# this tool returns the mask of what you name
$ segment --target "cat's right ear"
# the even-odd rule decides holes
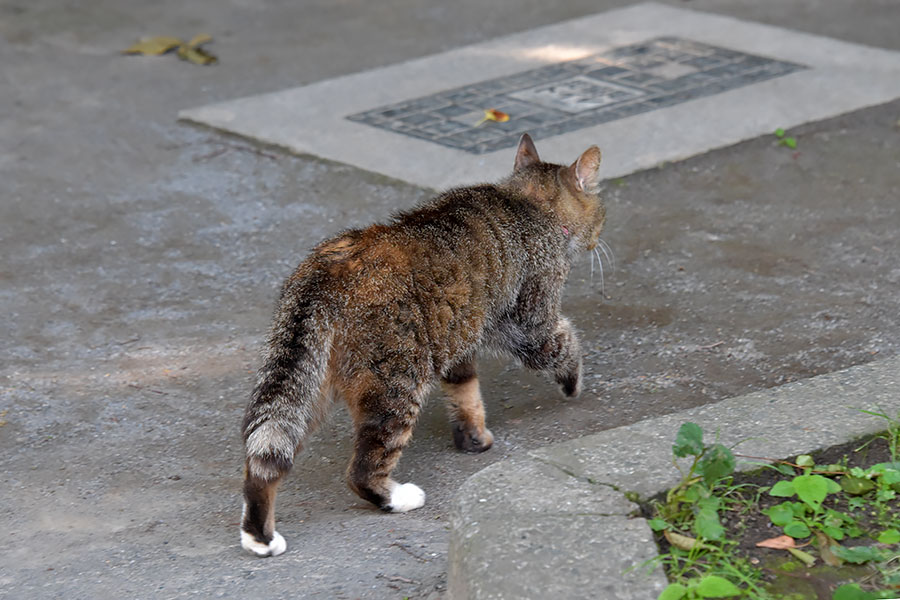
[[[578,191],[590,193],[596,193],[600,179],[599,170],[601,159],[601,150],[596,146],[592,146],[584,152],[570,168],[573,173]]]
[[[540,163],[540,159],[534,143],[528,133],[524,133],[520,139],[515,159],[514,169],[517,171],[536,164]]]

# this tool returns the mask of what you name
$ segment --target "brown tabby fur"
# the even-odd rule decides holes
[[[390,493],[398,485],[389,477],[411,435],[420,409],[435,380],[439,378],[449,399],[456,447],[473,453],[489,449],[494,438],[486,427],[474,360],[480,349],[511,355],[530,368],[550,373],[569,397],[579,394],[581,386],[581,353],[578,338],[569,321],[560,315],[561,294],[572,260],[580,252],[596,245],[606,214],[597,190],[600,151],[593,145],[569,167],[541,162],[528,134],[519,142],[513,174],[498,184],[451,189],[417,209],[397,215],[389,224],[348,231],[320,244],[284,284],[257,384],[242,424],[247,454],[242,530],[262,545],[271,543],[274,534],[274,504],[277,484],[292,466],[293,457],[336,397],[346,401],[355,426],[355,453],[348,470],[349,485],[358,495],[385,510],[393,510]]]

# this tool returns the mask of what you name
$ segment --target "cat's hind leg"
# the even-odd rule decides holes
[[[405,512],[421,507],[425,501],[425,493],[417,486],[411,483],[400,484],[391,478],[391,474],[411,437],[425,393],[424,390],[409,394],[398,391],[396,386],[390,394],[370,389],[355,397],[346,395],[355,424],[355,451],[348,470],[348,484],[356,494],[387,512]]]
[[[275,529],[275,499],[278,485],[282,477],[280,473],[269,479],[255,475],[248,463],[247,472],[244,484],[244,503],[241,521],[241,544],[243,548],[261,557],[276,556],[284,552],[286,548],[286,543],[284,539]]]
[[[474,359],[470,358],[450,369],[441,379],[442,387],[447,396],[447,400],[453,421],[453,436],[456,447],[460,450],[473,453],[484,452],[493,445],[493,435],[485,426],[485,412],[476,371]]]

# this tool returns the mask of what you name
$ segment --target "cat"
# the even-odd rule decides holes
[[[453,188],[416,209],[396,215],[389,224],[348,231],[321,243],[284,283],[253,393],[243,421],[246,461],[241,538],[243,548],[259,556],[275,556],[287,549],[285,539],[275,531],[274,510],[277,485],[292,466],[293,458],[336,398],[347,402],[355,431],[354,455],[347,472],[349,486],[357,495],[386,511],[404,512],[423,506],[426,495],[416,484],[395,482],[390,476],[411,436],[421,407],[434,382],[439,378],[449,402],[455,446],[468,453],[489,450],[494,437],[487,428],[475,365],[476,354],[483,350],[511,355],[527,367],[551,374],[566,396],[577,396],[581,391],[582,363],[579,339],[569,320],[559,314],[562,290],[575,255],[595,247],[606,218],[598,190],[601,150],[591,145],[570,167],[542,162],[528,133],[523,135],[517,148],[513,173],[498,184]]]

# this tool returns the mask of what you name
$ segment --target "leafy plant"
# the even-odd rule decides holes
[[[848,509],[860,511],[869,509],[886,528],[874,537],[881,544],[895,544],[900,542],[900,531],[890,509],[887,503],[895,498],[900,485],[900,464],[894,462],[877,464],[867,469],[856,467],[846,470],[819,468],[814,464],[798,457],[796,467],[801,469],[802,474],[777,482],[769,491],[770,496],[791,498],[796,496],[799,501],[787,501],[773,506],[764,511],[774,525],[782,528],[785,535],[795,539],[801,539],[813,536],[821,557],[827,563],[837,567],[844,562],[858,564],[868,562],[883,562],[888,559],[875,547],[865,546],[846,548],[839,544],[846,538],[859,538],[865,533],[855,518],[849,514],[824,505],[831,495],[846,500]],[[841,477],[840,482],[818,473]]]
[[[808,473],[796,476],[791,480],[781,480],[768,491],[771,496],[788,498],[796,496],[801,502],[785,502],[771,507],[765,511],[774,525],[782,527],[785,534],[795,539],[809,537],[814,529],[834,540],[842,540],[847,533],[852,537],[857,537],[862,534],[855,526],[855,522],[850,516],[832,509],[824,509],[822,505],[828,495],[842,492],[842,488],[837,482],[821,475]]]
[[[782,128],[777,128],[774,133],[778,140],[778,144],[781,145],[786,146],[791,149],[797,149],[797,140],[793,137],[786,136],[786,131]]]
[[[897,597],[895,592],[868,592],[876,584],[900,590],[900,516],[896,500],[900,487],[900,461],[895,460],[900,432],[900,418],[891,421],[892,428],[881,436],[889,443],[892,460],[865,468],[849,467],[846,455],[840,464],[817,464],[811,455],[799,455],[793,462],[769,459],[779,478],[770,488],[734,483],[735,454],[716,440],[713,444],[704,444],[702,428],[693,423],[684,423],[678,431],[672,448],[673,462],[682,478],[654,507],[654,515],[647,523],[669,542],[669,551],[656,559],[665,566],[671,582],[658,599],[672,600],[742,596],[763,599],[771,597],[761,583],[762,571],[738,552],[733,528],[744,512],[761,512],[786,534],[759,542],[757,546],[789,551],[798,562],[795,567],[810,569],[819,559],[835,567],[845,563],[870,566],[874,579],[866,581],[864,589],[855,584],[840,586],[832,600],[847,600]],[[761,494],[785,500],[760,511]],[[869,546],[865,541],[842,545],[847,539],[870,537]],[[723,517],[727,512],[730,531],[723,526]],[[884,417],[887,413],[869,413]]]
[[[674,458],[694,457],[686,473],[673,458],[676,468],[682,473],[682,479],[678,486],[669,491],[665,505],[660,512],[663,521],[677,522],[686,516],[685,509],[694,516],[693,523],[693,532],[700,537],[709,540],[722,540],[725,533],[720,521],[720,511],[723,506],[721,498],[714,496],[712,491],[716,484],[734,471],[735,459],[731,451],[721,444],[704,445],[702,429],[698,425],[689,422],[682,425],[678,432],[672,450]]]
[[[832,600],[876,600],[881,597],[881,596],[871,592],[862,590],[858,584],[855,583],[851,584],[846,584],[842,585],[836,589],[832,597]]]
[[[716,575],[707,575],[707,576],[690,579],[685,584],[673,583],[666,587],[657,600],[690,600],[702,598],[725,598],[740,595],[741,591],[731,581]]]
[[[704,444],[702,428],[691,422],[681,425],[672,448],[673,463],[681,474],[681,481],[667,493],[665,503],[656,505],[656,517],[648,521],[652,529],[662,533],[672,547],[670,553],[663,559],[678,581],[666,588],[659,599],[682,599],[729,597],[744,593],[735,583],[744,584],[760,594],[753,582],[759,576],[747,561],[739,560],[722,546],[733,546],[734,542],[725,539],[725,529],[721,521],[722,511],[738,501],[740,487],[731,485],[731,478],[736,462],[732,451],[720,443]],[[679,458],[691,458],[689,466],[685,471],[678,462]]]
[[[896,417],[892,417],[880,407],[878,411],[859,409],[858,410],[863,413],[883,418],[887,423],[887,429],[876,437],[884,438],[888,443],[892,462],[897,462],[900,455],[900,412]]]

